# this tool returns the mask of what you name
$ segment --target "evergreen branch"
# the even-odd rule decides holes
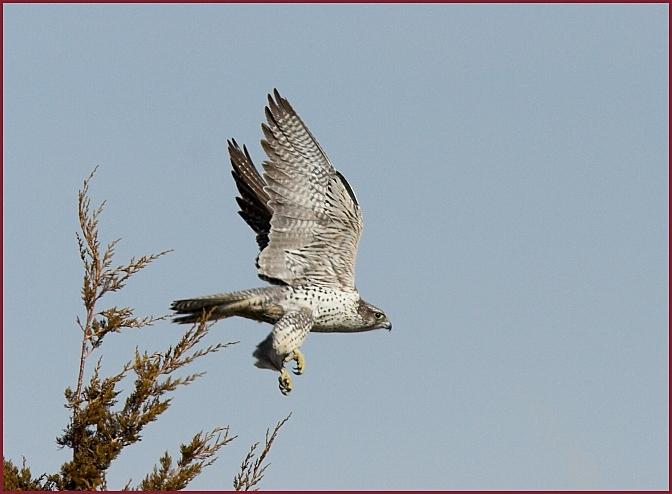
[[[100,358],[87,385],[82,389],[80,398],[71,390],[66,390],[68,405],[74,412],[70,423],[57,441],[60,446],[73,448],[73,460],[64,464],[61,469],[64,488],[92,490],[104,488],[106,484],[106,471],[123,448],[140,440],[143,428],[158,418],[170,405],[172,398],[164,396],[178,387],[191,384],[204,373],[194,373],[174,378],[173,373],[201,357],[227,347],[234,343],[221,343],[187,354],[205,335],[212,325],[206,322],[207,313],[199,323],[185,333],[175,346],[162,353],[147,354],[136,349],[134,360],[128,362],[119,373],[104,379],[100,378]],[[181,447],[182,457],[177,465],[179,474],[169,486],[173,486],[193,478],[205,467],[211,464],[218,449],[232,439],[228,435],[228,429],[217,429],[211,433],[196,435],[190,444]],[[118,384],[132,371],[135,375],[134,387],[121,408],[115,410],[118,394]],[[154,473],[161,474],[161,468]]]
[[[118,239],[109,242],[102,251],[98,233],[98,223],[106,202],[92,209],[89,193],[90,183],[98,167],[84,181],[78,196],[78,213],[80,229],[76,234],[79,253],[84,269],[81,293],[86,315],[75,320],[82,333],[77,386],[65,390],[66,406],[72,413],[68,424],[56,441],[59,446],[72,449],[72,459],[63,464],[58,473],[34,478],[24,460],[20,469],[9,460],[3,460],[3,485],[5,490],[107,490],[106,472],[123,448],[140,440],[142,429],[168,409],[172,399],[168,394],[181,386],[189,385],[205,373],[199,372],[175,377],[175,372],[208,354],[217,352],[237,342],[213,344],[203,348],[197,348],[214,323],[207,323],[207,313],[164,352],[149,353],[136,350],[133,359],[125,364],[119,372],[107,377],[101,376],[101,357],[96,363],[87,382],[84,381],[85,367],[90,354],[101,345],[106,335],[124,330],[149,326],[168,317],[136,316],[132,307],[113,307],[101,311],[95,307],[104,295],[124,288],[128,280],[152,262],[170,251],[133,258],[125,265],[112,267]],[[166,452],[137,489],[166,490],[182,489],[215,460],[217,452],[232,440],[227,427],[195,435],[189,443],[180,445],[180,459],[174,464],[171,456]],[[235,490],[251,490],[260,482],[268,465],[265,461],[279,430],[292,414],[277,424],[273,432],[266,431],[265,447],[255,460],[258,443],[253,445],[241,466],[241,472],[234,480]],[[132,371],[135,376],[133,388],[122,404],[118,403],[120,385]],[[132,490],[130,479],[123,490]]]
[[[216,453],[224,446],[232,441],[237,436],[229,437],[229,427],[224,428],[215,428],[212,432],[195,434],[190,443],[180,445],[180,458],[174,468],[172,464],[174,459],[167,452],[159,459],[159,466],[155,465],[152,472],[145,477],[138,487],[138,490],[180,490],[185,488],[189,482],[202,472],[202,470],[216,461]]]
[[[111,268],[116,246],[121,239],[116,239],[108,243],[101,256],[98,228],[98,220],[105,207],[105,200],[95,209],[91,210],[91,200],[89,195],[90,183],[99,167],[95,167],[86,179],[78,193],[78,215],[81,234],[77,231],[76,235],[80,257],[83,263],[84,271],[81,295],[86,313],[84,324],[78,317],[77,323],[83,333],[80,351],[79,367],[75,395],[77,404],[81,396],[86,360],[92,350],[100,346],[105,335],[126,328],[141,328],[162,319],[151,316],[139,318],[133,316],[133,310],[127,307],[119,309],[115,307],[99,312],[102,319],[96,319],[96,304],[106,293],[120,290],[132,276],[152,262],[171,251],[131,258],[128,264]]]
[[[50,491],[59,489],[58,476],[43,474],[37,478],[33,478],[30,468],[26,465],[26,458],[22,456],[22,464],[20,469],[11,462],[13,461],[3,458],[3,483],[4,491]]]

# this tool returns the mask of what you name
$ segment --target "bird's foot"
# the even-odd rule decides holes
[[[293,370],[294,375],[300,375],[304,373],[305,369],[305,358],[301,351],[297,349],[285,357],[285,363],[293,360],[297,364]]]
[[[280,375],[278,379],[279,383],[279,388],[282,394],[286,396],[292,389],[292,380],[290,375],[288,371],[284,368],[280,371]]]

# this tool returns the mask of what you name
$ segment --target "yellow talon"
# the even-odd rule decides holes
[[[294,350],[285,357],[284,362],[286,363],[293,360],[296,364],[295,368],[293,369],[293,373],[297,375],[303,374],[305,367],[305,358],[298,348],[297,350]]]
[[[293,355],[293,360],[295,361],[296,365],[293,371],[295,375],[300,375],[304,373],[305,367],[305,358],[303,354],[298,350],[294,350]]]
[[[288,395],[292,388],[292,380],[290,375],[287,370],[283,368],[280,372],[280,375],[278,379],[279,383],[279,389],[283,395]]]

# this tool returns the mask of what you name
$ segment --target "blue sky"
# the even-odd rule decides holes
[[[75,382],[78,356],[81,270],[76,245],[76,193],[84,177],[98,164],[91,195],[109,203],[100,223],[103,241],[122,236],[117,259],[174,248],[108,302],[133,306],[141,313],[166,314],[173,299],[263,285],[254,271],[255,237],[237,215],[225,139],[246,143],[257,163],[263,158],[259,142],[266,93],[277,87],[292,103],[357,193],[366,222],[357,263],[357,285],[364,298],[387,310],[395,330],[349,335],[312,334],[304,346],[308,369],[288,398],[278,393],[275,374],[252,367],[252,350],[271,328],[237,318],[217,323],[206,342],[241,340],[239,344],[196,364],[207,376],[177,394],[171,409],[109,470],[109,488],[121,488],[129,478],[139,481],[166,449],[173,452],[199,430],[227,424],[238,437],[190,488],[227,489],[249,445],[291,410],[294,415],[276,442],[263,486],[268,489],[335,488],[666,489],[668,485],[668,5],[271,5],[14,5],[4,5],[4,454],[17,461],[24,454],[35,473],[55,471],[69,456],[53,441],[67,422],[62,390]],[[159,352],[178,339],[182,328],[165,323],[143,331],[109,336],[102,349],[104,371],[113,372],[137,347]]]

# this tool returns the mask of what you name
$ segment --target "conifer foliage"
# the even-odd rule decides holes
[[[128,263],[115,266],[113,262],[118,239],[107,243],[103,249],[99,237],[98,220],[105,207],[105,202],[92,209],[89,193],[89,187],[96,169],[84,181],[77,200],[80,231],[76,237],[84,271],[81,293],[85,313],[75,321],[82,335],[77,381],[73,389],[69,387],[65,390],[65,404],[71,413],[69,422],[57,440],[58,445],[72,450],[72,459],[64,463],[57,473],[34,477],[24,458],[19,468],[9,459],[3,458],[3,481],[5,490],[108,490],[106,472],[124,448],[140,441],[143,428],[158,419],[169,407],[175,391],[194,382],[205,373],[184,373],[185,369],[196,360],[229,347],[238,342],[220,343],[204,347],[200,345],[213,323],[206,323],[207,314],[183,334],[179,340],[165,351],[150,353],[136,349],[131,359],[114,375],[102,376],[100,354],[86,381],[88,359],[100,349],[104,339],[109,334],[147,327],[164,320],[166,316],[136,316],[132,307],[101,307],[107,294],[120,291],[133,276],[170,251],[130,258]],[[188,443],[180,445],[177,461],[167,451],[150,472],[135,487],[130,480],[123,490],[182,490],[207,467],[214,463],[221,448],[235,439],[227,427],[219,427],[207,432],[197,432]],[[258,458],[254,460],[257,443],[252,446],[233,482],[235,490],[255,490],[268,465],[265,460],[279,430],[288,420],[289,416],[277,424],[272,434],[267,431],[265,446]],[[132,379],[132,385],[125,399],[119,400],[123,384]]]

